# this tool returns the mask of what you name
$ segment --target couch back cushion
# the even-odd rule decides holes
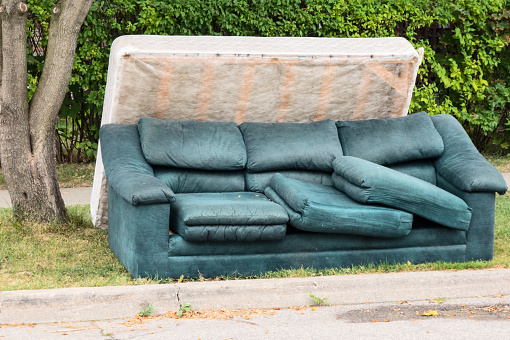
[[[334,121],[328,120],[310,123],[244,123],[239,126],[245,141],[248,159],[246,167],[248,172],[260,172],[278,170],[303,170],[332,172],[332,161],[343,154]]]
[[[148,163],[154,166],[168,166],[178,168],[206,170],[242,170],[246,163],[246,151],[242,136],[236,124],[232,122],[171,121],[147,117],[142,117],[139,121],[138,128],[142,150]]]
[[[387,167],[398,171],[411,176],[418,178],[434,185],[436,185],[437,179],[436,170],[433,161],[429,159],[423,160],[417,160],[403,163],[399,163],[387,165]]]
[[[245,190],[244,171],[221,171],[199,170],[177,168],[154,166],[154,176],[169,187],[177,194],[184,193],[201,193],[224,192],[236,192]]]
[[[396,118],[377,119],[354,121],[337,121],[339,137],[342,145],[344,155],[358,157],[378,164],[385,165],[429,158],[436,158],[442,155],[444,147],[442,138],[434,126],[430,117],[424,112]]]
[[[246,191],[250,191],[263,193],[264,191],[269,185],[273,176],[278,173],[285,177],[295,179],[306,182],[327,185],[333,185],[332,177],[331,173],[317,171],[295,170],[282,170],[278,171],[271,171],[256,173],[245,172]]]

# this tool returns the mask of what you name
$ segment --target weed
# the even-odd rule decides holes
[[[430,299],[431,302],[434,302],[439,304],[444,302],[446,299],[446,297],[441,297],[443,298]]]
[[[148,305],[148,307],[138,313],[139,316],[142,317],[147,317],[151,316],[154,310],[154,307],[152,305]]]
[[[190,307],[190,303],[183,303],[180,307],[179,312],[178,310],[176,314],[178,318],[182,317],[184,312],[188,312],[191,311]]]
[[[315,296],[311,293],[308,293],[309,296],[314,300],[315,304],[320,306],[323,305],[329,305],[325,302],[327,302],[328,298],[322,298]]]
[[[32,230],[28,226],[18,221],[13,221],[12,225],[13,229],[17,232],[22,235],[26,235]]]

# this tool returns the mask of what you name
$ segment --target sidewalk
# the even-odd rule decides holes
[[[476,270],[347,275],[303,278],[225,281],[135,286],[82,288],[1,292],[0,297],[0,336],[9,339],[55,339],[67,334],[74,338],[93,339],[97,338],[124,339],[155,334],[155,338],[204,339],[232,338],[239,339],[268,339],[291,338],[300,339],[341,338],[340,334],[349,334],[349,338],[365,337],[382,339],[399,338],[477,338],[490,336],[496,339],[510,337],[510,269]],[[210,313],[211,317],[203,319],[177,319],[165,317],[165,313],[178,311],[182,303],[189,303],[193,310],[216,309],[243,309],[231,318],[224,310],[223,317]],[[161,316],[141,322],[133,317],[150,305],[155,307],[153,314]],[[330,307],[310,308],[314,303],[309,294],[326,299]],[[422,315],[430,311],[439,313],[437,317]],[[8,326],[15,321],[18,325]]]
[[[64,201],[66,205],[89,204],[92,190],[92,187],[79,187],[77,188],[61,188],[61,193],[63,197]],[[9,194],[7,190],[0,190],[0,208],[7,208],[11,207],[11,203]]]

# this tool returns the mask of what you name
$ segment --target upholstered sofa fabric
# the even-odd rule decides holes
[[[324,268],[384,263],[407,262],[490,260],[493,256],[495,191],[502,193],[507,189],[502,176],[479,155],[460,125],[451,116],[415,114],[408,117],[364,122],[338,122],[338,130],[332,121],[298,124],[246,123],[239,127],[232,123],[168,122],[143,118],[140,125],[104,125],[100,132],[102,155],[108,181],[109,230],[108,241],[111,248],[131,274],[137,277],[213,276],[239,274],[251,275],[271,270],[305,267]],[[162,166],[147,162],[155,156],[163,158]],[[363,159],[375,155],[384,166]],[[343,156],[342,148],[355,156]],[[365,150],[360,150],[359,141],[365,143]],[[347,138],[343,146],[338,138]]]
[[[348,234],[308,232],[297,230],[290,231],[282,240],[243,242],[239,241],[223,242],[220,247],[215,241],[194,242],[187,241],[177,234],[171,235],[169,242],[169,255],[174,256],[189,256],[206,255],[211,256],[220,254],[227,255],[260,254],[273,254],[276,248],[279,253],[290,253],[332,251],[386,249],[411,248],[437,246],[466,245],[466,232],[455,229],[442,227],[432,222],[423,220],[421,225],[416,223],[419,217],[413,220],[413,227],[410,233],[404,237],[383,238]]]
[[[248,158],[246,168],[250,172],[262,172],[274,170],[304,170],[328,172],[332,172],[331,162],[337,157],[342,155],[342,151],[338,137],[338,133],[334,122],[330,120],[326,120],[310,123],[243,123],[239,126],[244,138]]]
[[[403,211],[382,207],[365,205],[356,202],[334,187],[301,181],[285,177],[280,174],[276,174],[271,181],[270,185],[265,192],[269,198],[283,206],[288,212],[291,225],[299,229],[314,232],[351,234],[378,237],[401,237],[410,233],[412,226],[413,216]]]
[[[165,121],[148,117],[141,117],[138,126],[143,153],[149,165],[205,170],[240,170],[245,167],[246,159],[246,151],[242,136],[235,122],[211,122],[189,121]]]
[[[192,193],[215,192],[224,192],[245,191],[244,171],[222,171],[200,170],[154,166],[154,176],[166,185],[171,188],[174,193]]]
[[[337,121],[339,137],[342,145],[344,155],[357,157],[382,165],[405,162],[414,160],[439,157],[443,153],[444,147],[443,140],[428,115],[424,111],[403,117],[384,119],[376,119],[353,121]]]
[[[466,237],[466,261],[481,260],[487,261],[493,258],[495,230],[494,226],[495,214],[495,204],[496,196],[494,192],[467,192],[460,190],[439,175],[438,174],[437,184],[439,187],[463,199],[472,209],[472,215],[469,229]]]
[[[427,182],[386,167],[356,157],[345,156],[337,158],[333,163],[334,168],[333,181],[337,189],[347,194],[358,202],[384,205],[412,213],[448,227],[463,230],[468,230],[471,217],[471,208],[460,198]]]
[[[468,192],[497,192],[503,195],[508,189],[505,181],[500,172],[489,163],[485,159],[477,150],[459,122],[453,116],[447,115],[437,115],[431,117],[433,123],[443,139],[445,147],[445,151],[439,159],[435,160],[435,167],[440,175],[461,190]]]
[[[247,191],[259,192],[263,193],[265,189],[270,185],[271,180],[276,173],[279,173],[286,177],[295,179],[303,181],[327,185],[333,185],[331,173],[322,172],[316,171],[294,170],[281,170],[279,171],[271,171],[256,173],[245,172],[245,179],[246,187]]]
[[[405,174],[418,178],[434,185],[436,185],[437,181],[437,176],[433,161],[429,159],[423,160],[418,160],[400,163],[386,165],[387,167],[398,171]]]
[[[170,218],[170,229],[189,241],[246,241],[280,239],[285,236],[288,215],[281,206],[272,202],[262,194],[246,192],[234,192],[230,193],[199,193],[177,194],[175,203],[172,204]]]
[[[136,125],[126,125],[106,124],[101,127],[100,133],[100,137],[102,149],[102,157],[105,170],[109,185],[116,189],[119,195],[129,203],[133,205],[146,204],[168,203],[175,200],[174,193],[170,188],[154,177],[153,168],[146,162],[141,149]]]

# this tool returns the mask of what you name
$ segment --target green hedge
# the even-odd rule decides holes
[[[80,34],[69,94],[62,108],[62,116],[72,128],[60,126],[59,134],[66,140],[79,133],[75,147],[90,155],[97,146],[97,130],[102,108],[110,45],[116,37],[126,34],[188,35],[302,36],[327,37],[371,37],[404,36],[416,47],[425,47],[425,59],[420,69],[410,111],[425,110],[431,114],[448,113],[456,116],[471,135],[476,145],[483,151],[507,153],[510,139],[510,121],[508,113],[510,106],[510,57],[509,0],[489,0],[485,1],[465,0],[412,0],[336,0],[260,0],[256,1],[236,0],[187,1],[181,0],[157,1],[143,0],[94,1]],[[55,0],[30,0],[32,26],[46,30],[51,6]],[[29,80],[32,87],[36,85],[42,61],[33,57]],[[44,48],[45,42],[43,38],[39,43]]]

